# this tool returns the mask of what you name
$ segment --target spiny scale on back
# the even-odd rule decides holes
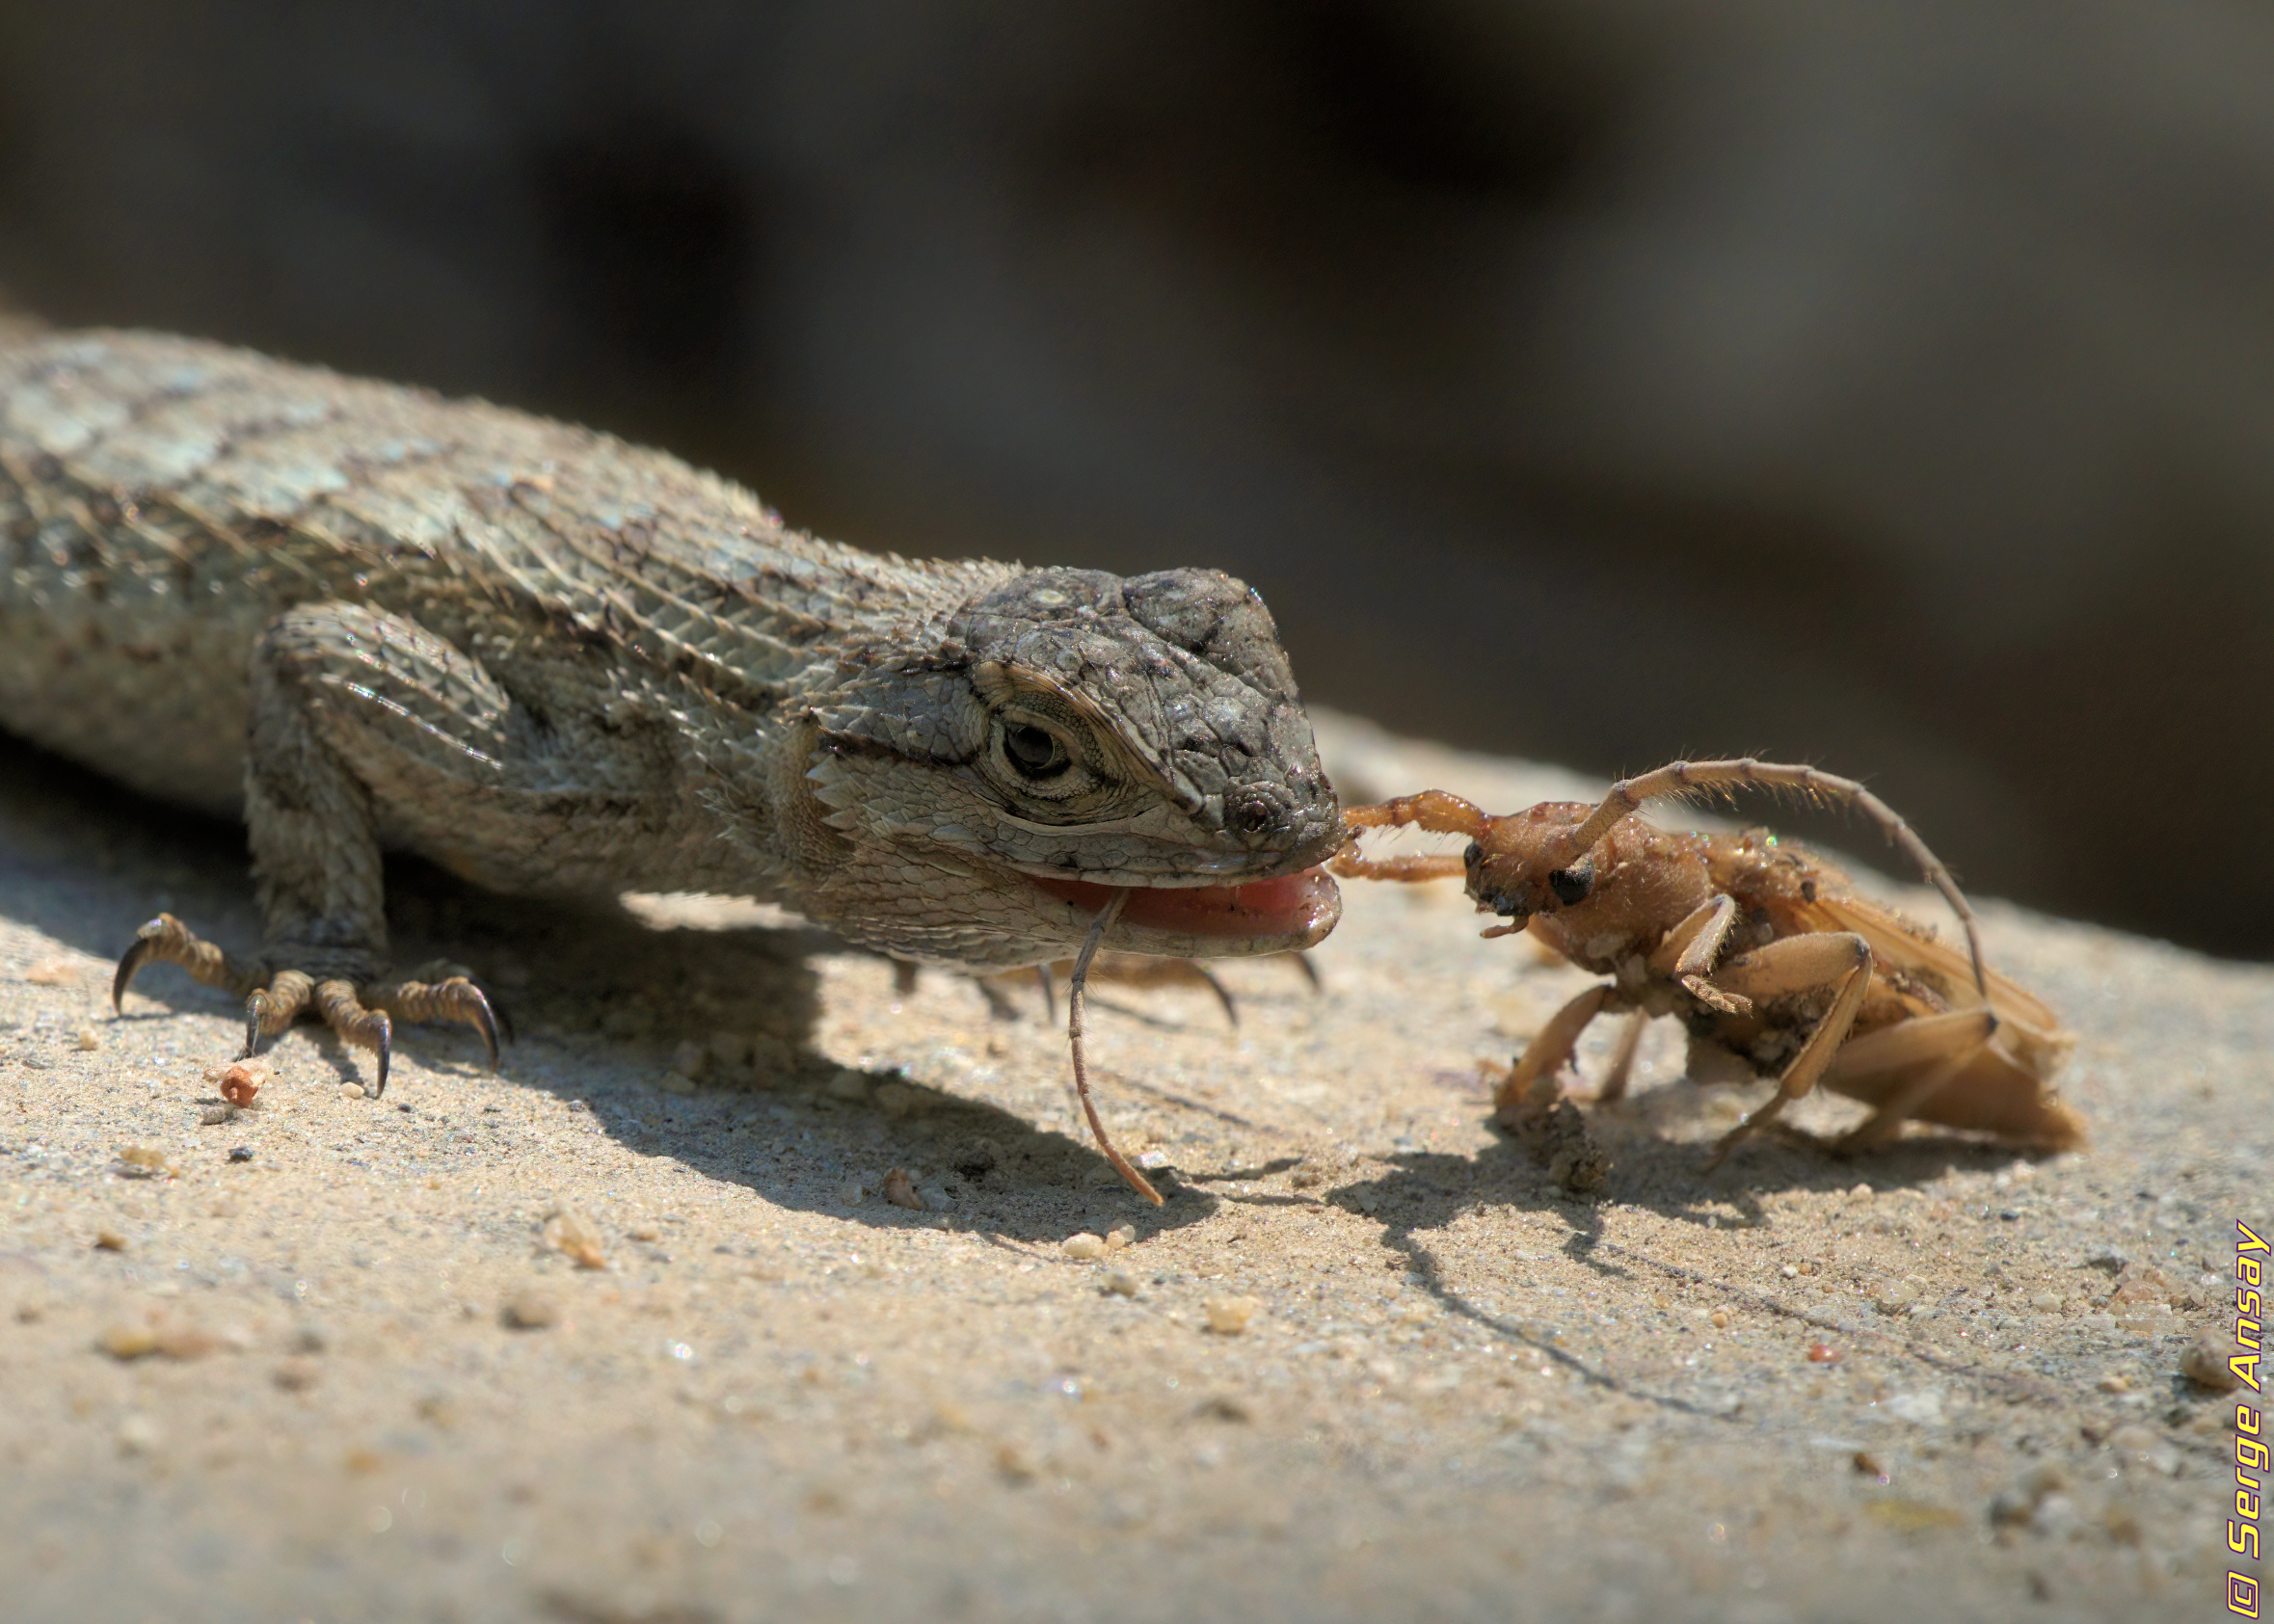
[[[308,940],[361,975],[386,955],[374,876],[379,844],[410,847],[501,890],[684,890],[775,896],[857,939],[909,957],[1003,966],[1065,956],[1099,906],[1081,884],[1209,890],[1219,908],[1130,905],[1108,945],[1172,954],[1265,952],[1317,941],[1340,911],[1324,879],[1283,890],[1340,842],[1338,812],[1268,612],[1244,585],[1213,571],[1179,570],[1139,577],[874,555],[800,534],[734,484],[592,431],[158,334],[49,335],[0,350],[0,724],[163,799],[248,815],[275,970]]]

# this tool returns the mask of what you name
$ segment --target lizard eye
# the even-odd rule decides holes
[[[1071,758],[1064,741],[1048,730],[1032,724],[1010,722],[1002,727],[1003,753],[1017,773],[1030,780],[1044,780],[1062,774],[1071,763]]]
[[[992,796],[1010,815],[1053,826],[1097,819],[1127,789],[1105,765],[1113,759],[1086,719],[1072,713],[1073,707],[1043,694],[1023,696],[991,712],[976,762]]]

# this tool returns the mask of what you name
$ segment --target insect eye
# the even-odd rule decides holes
[[[1004,754],[1013,767],[1026,778],[1036,780],[1049,778],[1064,771],[1071,763],[1071,759],[1063,742],[1049,730],[1030,724],[1010,723],[1003,726],[1003,736]]]
[[[1584,859],[1568,867],[1552,873],[1548,876],[1549,888],[1563,906],[1573,906],[1585,900],[1591,892],[1595,875],[1592,861]]]
[[[1480,841],[1471,840],[1464,850],[1462,860],[1465,867],[1473,869],[1481,861],[1483,854],[1483,848]]]

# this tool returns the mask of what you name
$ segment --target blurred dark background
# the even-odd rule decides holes
[[[1310,695],[1414,732],[1607,772],[1745,749],[1869,778],[1980,891],[2247,955],[2274,945],[2274,11],[2255,1],[1402,0],[632,4],[626,0],[151,4],[0,0],[0,285],[55,321],[168,327],[593,422],[735,473],[806,527],[869,546],[1136,569],[1214,563],[1264,589]]]

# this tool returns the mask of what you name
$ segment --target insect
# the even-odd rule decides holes
[[[1888,1142],[1911,1118],[2056,1150],[2081,1143],[2084,1124],[2048,1084],[2073,1040],[2044,1003],[1984,965],[1974,915],[1946,869],[1895,812],[1859,785],[1808,767],[1742,759],[1673,763],[1615,785],[1600,804],[1549,803],[1495,817],[1449,792],[1431,790],[1345,812],[1351,841],[1330,866],[1342,876],[1416,881],[1460,874],[1480,910],[1502,917],[1486,938],[1525,931],[1571,963],[1610,978],[1574,997],[1537,1033],[1495,1094],[1495,1114],[1514,1126],[1558,1101],[1557,1078],[1589,1023],[1605,1011],[1632,1012],[1595,1098],[1607,1102],[1622,1095],[1643,1027],[1655,1015],[1678,1014],[1691,1032],[1691,1075],[1705,1073],[1718,1051],[1778,1079],[1777,1092],[1718,1142],[1709,1167],[1819,1084],[1874,1107],[1838,1148],[1857,1151]],[[1730,792],[1750,785],[1852,806],[1873,819],[1950,903],[1966,933],[1964,956],[1923,928],[1858,896],[1838,868],[1762,831],[1711,835],[1664,831],[1636,815],[1648,801],[1671,795]],[[1405,825],[1470,837],[1465,854],[1367,860],[1356,853],[1358,830]]]

